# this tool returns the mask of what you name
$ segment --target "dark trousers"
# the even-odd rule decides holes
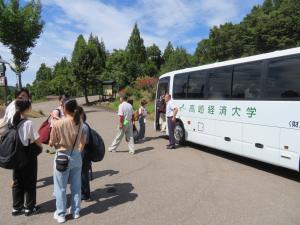
[[[145,124],[144,117],[139,117],[139,136],[138,134],[139,138],[139,139],[143,139],[145,136]]]
[[[18,210],[23,208],[24,207],[30,210],[34,208],[36,204],[36,192],[37,174],[38,164],[37,160],[37,156],[32,156],[28,156],[29,161],[27,165],[21,169],[13,170],[13,184],[12,188],[13,204],[13,208]]]
[[[81,198],[84,199],[89,199],[90,197],[90,191],[89,172],[91,164],[91,160],[90,159],[85,153],[86,150],[85,149],[82,153],[82,165],[81,182],[81,194],[82,194]]]
[[[168,117],[167,120],[168,127],[169,137],[169,142],[171,146],[175,146],[175,141],[174,132],[175,126],[175,122],[172,121],[172,117]]]

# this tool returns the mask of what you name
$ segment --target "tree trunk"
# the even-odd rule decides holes
[[[84,93],[85,97],[86,105],[89,105],[88,94],[88,90],[86,86],[84,89]]]
[[[21,89],[22,87],[21,74],[22,73],[17,73],[18,87],[16,88]]]

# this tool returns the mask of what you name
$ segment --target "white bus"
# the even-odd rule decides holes
[[[157,102],[164,93],[170,93],[174,102],[179,107],[175,131],[175,138],[178,143],[188,141],[280,166],[299,171],[300,141],[300,47],[286,50],[237,59],[170,72],[161,76],[158,83],[157,92]],[[159,114],[157,110],[155,122],[156,129],[159,130]]]

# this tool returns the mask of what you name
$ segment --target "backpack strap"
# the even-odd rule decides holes
[[[89,123],[84,122],[85,125],[87,125],[89,134],[88,137],[89,135],[89,143],[90,145],[93,141],[92,132],[91,131],[91,127],[87,124]]]
[[[78,132],[77,133],[75,141],[73,145],[72,150],[70,154],[70,156],[71,156],[73,152],[78,138],[81,126],[81,124],[79,124]]]
[[[26,123],[27,119],[21,119],[19,123],[17,124],[16,129],[19,130],[19,129],[22,125],[22,123],[23,125],[25,121]]]

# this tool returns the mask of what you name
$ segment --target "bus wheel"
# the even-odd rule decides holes
[[[184,145],[185,141],[185,131],[183,126],[181,122],[177,121],[175,127],[174,132],[175,140],[177,144]]]

